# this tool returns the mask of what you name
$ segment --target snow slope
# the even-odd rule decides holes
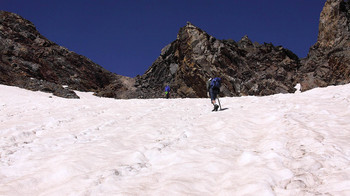
[[[45,93],[29,91],[0,84],[0,195],[260,195],[350,195],[350,85],[321,88],[302,93],[254,97],[220,98],[224,111],[213,112],[209,99],[181,99],[119,100],[95,97],[90,93],[77,92],[81,99],[77,100],[59,98]]]

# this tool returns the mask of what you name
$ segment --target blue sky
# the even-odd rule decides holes
[[[149,68],[159,55],[163,47],[175,40],[179,29],[189,21],[217,39],[232,39],[238,42],[245,34],[254,42],[262,43],[267,42],[282,46],[289,49],[301,57],[306,57],[309,48],[317,41],[319,16],[326,0],[69,0],[0,0],[0,9],[16,13],[34,23],[39,32],[50,40],[90,59],[110,71],[121,75],[133,77],[137,75],[141,75]]]

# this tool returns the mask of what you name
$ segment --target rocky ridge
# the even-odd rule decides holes
[[[267,95],[279,93],[295,92],[294,85],[301,83],[301,90],[305,91],[313,88],[334,85],[346,84],[350,82],[350,5],[350,1],[340,0],[327,0],[320,15],[318,40],[310,49],[307,58],[300,59],[292,52],[285,48],[268,43],[261,44],[253,42],[246,36],[237,42],[230,40],[218,40],[190,23],[180,29],[176,40],[161,50],[161,54],[145,74],[135,79],[139,97],[161,97],[161,88],[166,84],[170,84],[174,90],[171,94],[175,97],[205,97],[205,82],[208,78],[218,76],[222,77],[224,82],[222,96],[261,95]]]
[[[137,89],[136,94],[140,97],[147,98],[162,97],[162,90],[167,83],[173,88],[171,96],[176,97],[206,97],[206,82],[209,78],[219,76],[223,79],[222,96],[261,95],[269,95],[277,93],[286,93],[295,91],[296,80],[295,78],[297,69],[301,66],[298,57],[288,49],[268,43],[261,44],[253,43],[246,35],[238,42],[231,40],[219,40],[209,35],[204,31],[188,22],[187,25],[180,29],[176,40],[162,49],[160,55],[150,68],[143,75],[136,78],[135,85]]]
[[[73,52],[48,40],[40,34],[32,23],[16,14],[3,11],[0,11],[0,84],[12,85],[32,90],[38,90],[52,93],[55,95],[67,98],[78,98],[73,90],[97,92],[101,89],[112,83],[118,83],[121,77],[106,70],[89,59]],[[62,87],[67,86],[68,88]]]
[[[327,0],[320,16],[319,33],[317,42],[311,47],[307,58],[301,60],[291,51],[281,46],[275,46],[271,43],[253,43],[246,35],[238,42],[231,40],[219,40],[189,22],[179,30],[176,40],[163,48],[159,56],[152,65],[143,75],[132,78],[122,76],[109,72],[87,58],[70,51],[48,40],[39,33],[32,23],[13,13],[0,11],[0,83],[35,90],[51,92],[58,96],[70,98],[78,98],[72,90],[92,91],[98,96],[118,98],[153,98],[164,97],[163,90],[165,85],[170,85],[172,89],[171,97],[206,97],[206,82],[208,78],[218,76],[223,79],[221,96],[268,95],[279,93],[291,93],[295,91],[294,85],[300,83],[303,91],[317,87],[349,83],[350,79],[349,28],[350,6],[349,1],[339,0]]]

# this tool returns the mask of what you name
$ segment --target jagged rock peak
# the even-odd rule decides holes
[[[350,38],[350,31],[349,27],[350,19],[350,1],[346,0],[347,1],[341,0],[327,0],[320,15],[319,30],[318,38],[317,43],[319,47],[330,48],[338,45]]]
[[[191,22],[187,21],[186,26],[188,28],[198,28],[191,23]]]
[[[26,32],[34,34],[35,36],[39,35],[39,33],[33,23],[25,19],[17,14],[1,10],[0,11],[0,21],[3,26],[6,27],[10,28],[17,32],[26,31]],[[4,30],[2,29],[0,29],[0,30]]]
[[[167,83],[171,86],[172,90],[171,97],[206,97],[206,83],[209,78],[219,76],[223,79],[222,96],[261,95],[270,95],[276,93],[283,93],[294,92],[296,70],[300,66],[298,57],[291,52],[281,47],[276,48],[271,44],[267,44],[261,45],[252,43],[248,36],[244,36],[239,44],[232,40],[219,40],[199,28],[188,22],[186,25],[180,28],[177,39],[162,49],[161,54],[148,70],[145,74],[136,79],[136,85],[138,97],[148,98],[163,97],[162,90]]]
[[[244,35],[241,39],[240,41],[247,41],[251,42],[251,41],[247,35]]]
[[[208,34],[207,33],[198,27],[194,25],[190,22],[187,22],[185,26],[181,28],[180,29],[177,35],[177,40],[178,40],[185,37],[187,38],[190,37],[194,37],[198,38],[198,35],[202,35],[202,34],[206,36],[207,38]]]
[[[238,43],[243,47],[251,46],[254,44],[252,42],[246,34],[245,37],[244,35]]]
[[[23,18],[17,14],[15,13],[5,11],[1,10],[0,11],[0,17],[3,21],[5,18],[9,20],[14,19],[18,20],[15,22],[20,23],[27,23],[32,24],[31,22]]]

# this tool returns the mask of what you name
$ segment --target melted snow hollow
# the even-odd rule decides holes
[[[320,88],[301,93],[256,97],[251,96],[220,99],[223,111],[211,112],[212,106],[209,99],[145,99],[120,100],[96,97],[89,93],[76,92],[82,99],[64,99],[40,92],[34,92],[0,84],[0,195],[241,195],[315,195],[319,194],[342,195],[350,195],[350,85]]]

